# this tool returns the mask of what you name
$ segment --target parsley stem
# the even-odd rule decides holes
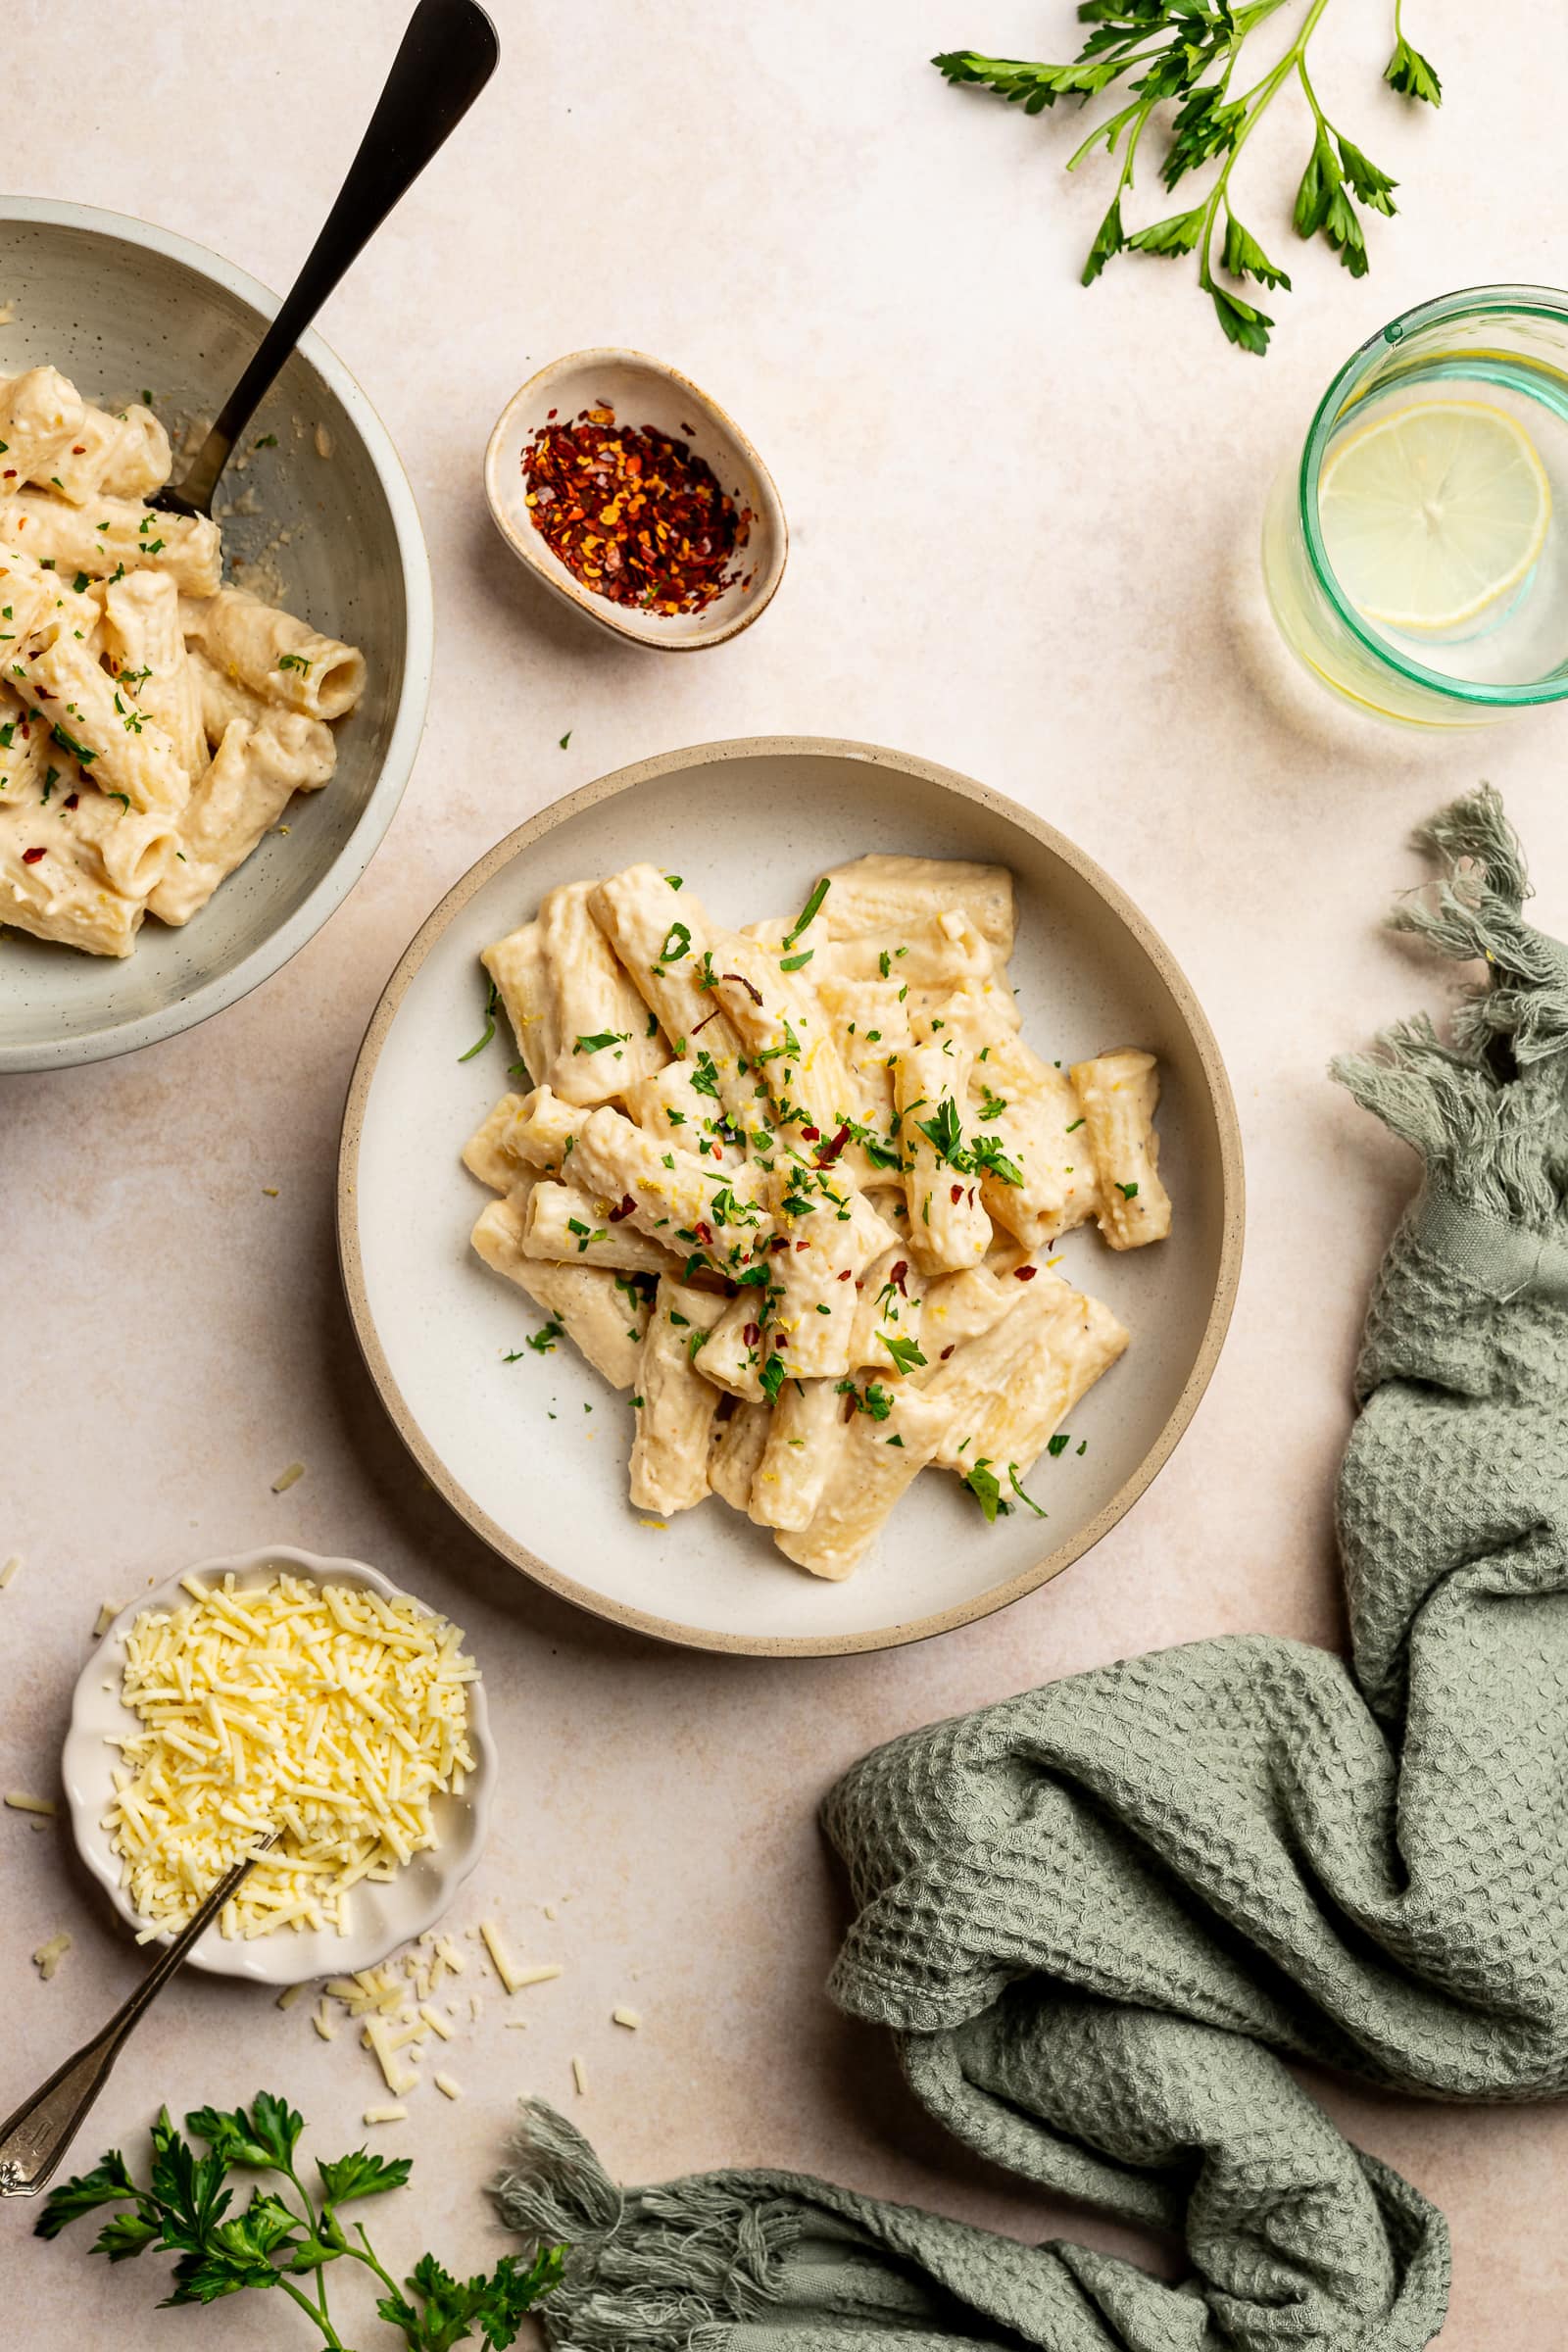
[[[345,2251],[353,2258],[360,2261],[371,2269],[393,2295],[400,2295],[401,2290],[376,2257],[363,2226],[355,2223],[355,2231],[361,2240],[364,2249],[363,2253],[352,2246],[345,2246]]]
[[[321,2237],[320,2222],[312,2197],[291,2165],[284,2168],[285,2176],[294,2187],[304,2206],[312,2237],[318,2240]],[[318,2264],[313,2268],[323,2325],[329,2325],[328,2301],[323,2264]]]
[[[321,2330],[328,2352],[346,2352],[326,2313],[314,2302],[282,2273],[276,2273],[275,2281],[317,2324]]]

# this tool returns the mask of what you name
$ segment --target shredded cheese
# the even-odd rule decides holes
[[[8,1587],[22,1567],[22,1561],[19,1555],[10,1555],[0,1567],[0,1591]]]
[[[30,1794],[22,1790],[12,1790],[5,1793],[4,1802],[7,1807],[28,1814],[44,1817],[56,1816],[57,1808],[54,1800]]]
[[[452,2077],[443,2073],[436,2073],[433,2078],[436,2088],[451,2100],[459,2099],[464,2095],[461,2087]]]
[[[634,2032],[640,2029],[642,2022],[641,2014],[630,2008],[622,2006],[614,2008],[612,2013],[612,2022],[626,2030]]]
[[[578,2096],[585,2096],[587,2092],[587,2077],[584,2062],[579,2056],[573,2056],[570,2062],[575,2089]]]
[[[285,1987],[277,1996],[275,2006],[281,2010],[286,2010],[292,2006],[306,1988],[302,1983]]]
[[[72,1947],[73,1939],[69,1933],[59,1932],[33,1952],[32,1958],[39,1971],[41,1979],[47,1984],[56,1973],[61,1957]]]
[[[497,1975],[509,1994],[515,1992],[522,1981],[508,1951],[498,1923],[487,1917],[479,1922],[479,1932]]]
[[[432,1804],[475,1768],[468,1741],[466,1685],[477,1675],[459,1630],[406,1598],[312,1582],[281,1570],[265,1586],[240,1588],[231,1573],[216,1586],[184,1579],[191,1605],[143,1611],[127,1635],[121,1693],[142,1728],[110,1741],[122,1749],[106,1823],[129,1897],[151,1936],[185,1924],[211,1886],[270,1829],[280,1833],[221,1914],[223,1936],[250,1939],[281,1929],[349,1931],[351,1889],[362,1881],[383,1883],[439,1838]],[[382,2014],[401,2005],[404,1988],[384,1970],[331,1983],[352,1983]]]
[[[100,1604],[93,1630],[95,1640],[101,1638],[109,1629],[119,1615],[125,1603],[105,1598]]]
[[[366,2125],[370,2127],[395,2123],[407,2120],[407,2109],[399,2103],[368,2108],[364,2111],[363,2120]]]
[[[281,1494],[289,1490],[305,1476],[305,1464],[297,1460],[290,1463],[274,1480],[271,1485],[271,1491],[275,1494]]]

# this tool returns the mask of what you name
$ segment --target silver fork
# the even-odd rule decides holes
[[[178,1969],[194,1944],[278,1835],[275,1831],[216,1884],[184,1929],[162,1950],[147,1974],[98,2034],[66,2060],[26,2101],[0,2126],[0,2197],[36,2195],[47,2185],[104,2084],[129,2034],[159,1992]]]

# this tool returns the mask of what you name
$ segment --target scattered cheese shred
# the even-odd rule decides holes
[[[578,2096],[585,2096],[587,2092],[587,2079],[584,2061],[578,2056],[573,2056],[570,2062],[575,2089]]]
[[[366,2125],[370,2127],[395,2123],[407,2120],[407,2108],[399,2103],[367,2108],[364,2112],[363,2120]]]
[[[509,1953],[498,1923],[487,1917],[479,1922],[479,1932],[497,1975],[509,1994],[516,1991],[523,1981]]]
[[[41,1979],[47,1984],[56,1973],[61,1958],[72,1946],[73,1938],[68,1933],[60,1932],[35,1950],[32,1956],[34,1964],[38,1967]]]
[[[336,2037],[337,2027],[331,2018],[324,1996],[318,2003],[312,2020],[316,2032],[322,2040],[329,2040]]]
[[[420,2004],[419,2015],[429,2030],[433,2032],[443,2040],[451,2040],[454,2029],[448,2019],[442,2017],[440,2013],[428,2004]]]
[[[286,2010],[292,2006],[306,1988],[305,1984],[297,1984],[286,1987],[277,1995],[275,2006],[281,2010]]]
[[[28,1814],[44,1817],[56,1816],[57,1808],[53,1800],[21,1790],[12,1790],[5,1793],[4,1802],[7,1807]]]
[[[101,1638],[109,1629],[119,1615],[125,1603],[106,1598],[101,1601],[93,1629],[94,1638]]]
[[[305,1464],[297,1459],[288,1465],[278,1475],[271,1484],[271,1491],[275,1494],[281,1494],[289,1490],[305,1476]]]
[[[22,1567],[22,1561],[19,1555],[10,1555],[0,1567],[0,1591],[8,1587]]]
[[[110,1740],[122,1753],[106,1821],[131,1901],[153,1935],[185,1924],[210,1886],[270,1828],[280,1832],[221,1915],[223,1936],[250,1939],[281,1929],[349,1931],[351,1889],[362,1880],[380,1884],[439,1840],[432,1803],[475,1769],[467,1735],[467,1685],[477,1674],[459,1630],[406,1597],[313,1582],[280,1569],[265,1587],[181,1580],[191,1605],[144,1610],[127,1635],[121,1693],[142,1728]],[[407,1987],[385,1970],[347,1980],[366,1995],[364,2007],[386,2013],[401,2007]]]
[[[265,1197],[275,1199],[279,1197],[279,1188],[268,1186],[261,1188]]]
[[[510,2019],[505,2022],[506,2030],[514,2031],[528,2031],[528,2021],[524,2019]]]
[[[634,2032],[640,2029],[642,2022],[641,2014],[628,2007],[621,2006],[613,2009],[612,2013],[612,2020],[613,2024],[626,2030]]]
[[[542,1964],[515,1971],[515,1989],[560,1979],[564,1972],[562,1964]]]
[[[464,2094],[461,2087],[452,2077],[444,2073],[436,2073],[433,2078],[435,2085],[449,2100],[460,2099]]]

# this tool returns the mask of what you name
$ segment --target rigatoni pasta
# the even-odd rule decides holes
[[[1164,1238],[1171,1204],[1157,1174],[1157,1071],[1152,1054],[1123,1048],[1070,1064],[1046,1060],[1024,1042],[1007,969],[1015,929],[1011,877],[1001,867],[875,855],[821,876],[798,915],[724,928],[680,878],[649,862],[549,891],[533,917],[484,952],[483,963],[514,1030],[526,1091],[502,1098],[462,1150],[466,1167],[496,1195],[472,1230],[475,1250],[551,1313],[547,1344],[565,1336],[631,1400],[631,1503],[662,1520],[714,1494],[772,1534],[783,1555],[817,1577],[843,1579],[865,1557],[902,1494],[928,1465],[958,1477],[992,1519],[1012,1506],[1042,1453],[1061,1448],[1061,1420],[1126,1349],[1129,1334],[1107,1307],[1065,1282],[1050,1253],[1065,1233],[1094,1219],[1117,1250]]]
[[[355,708],[366,683],[361,653],[221,583],[220,533],[210,519],[158,514],[142,503],[171,473],[168,434],[145,403],[113,412],[87,403],[60,371],[45,366],[0,381],[0,924],[97,955],[126,956],[147,914],[172,926],[187,922],[276,823],[293,794],[326,784],[337,760],[331,724]]]

